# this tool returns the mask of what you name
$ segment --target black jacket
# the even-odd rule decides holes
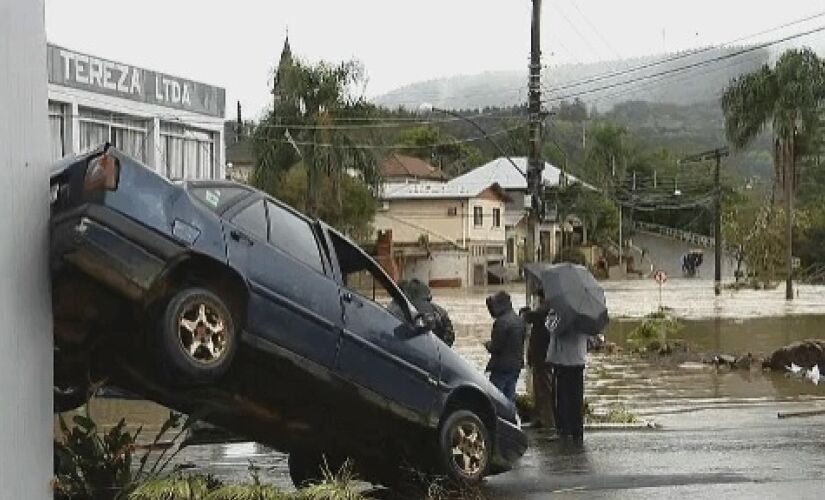
[[[543,302],[534,310],[526,310],[522,316],[527,324],[531,325],[530,336],[528,343],[527,356],[527,362],[532,367],[536,367],[544,365],[550,340],[550,333],[546,325],[547,316],[549,311],[549,306],[547,302]]]
[[[485,346],[491,355],[485,371],[520,371],[524,365],[525,324],[513,309],[510,296],[503,290],[486,299],[487,309],[495,320],[492,328],[491,339]]]

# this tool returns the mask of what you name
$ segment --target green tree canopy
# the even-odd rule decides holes
[[[725,117],[725,126],[727,138],[735,148],[741,149],[753,141],[763,128],[770,126],[773,132],[775,153],[774,162],[777,183],[784,188],[786,282],[786,299],[793,299],[792,277],[794,192],[798,174],[796,161],[805,151],[805,145],[813,142],[813,137],[822,131],[821,118],[825,101],[825,62],[809,49],[785,51],[773,68],[766,64],[757,70],[733,80],[723,96],[721,102]]]

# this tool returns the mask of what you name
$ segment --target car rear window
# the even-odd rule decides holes
[[[250,192],[248,189],[238,187],[214,186],[193,187],[190,190],[193,196],[219,215],[236,201]]]

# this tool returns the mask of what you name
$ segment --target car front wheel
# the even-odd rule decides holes
[[[212,292],[202,288],[187,288],[177,292],[168,302],[161,319],[159,345],[159,354],[163,367],[174,383],[185,384],[213,382],[228,370],[237,348],[237,337],[232,314],[222,299]]]
[[[481,481],[489,463],[492,443],[487,428],[478,416],[471,411],[460,410],[451,414],[444,422],[439,431],[439,450],[441,461],[449,478],[461,484],[473,484]]]

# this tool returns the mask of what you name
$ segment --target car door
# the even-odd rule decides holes
[[[336,365],[340,375],[351,382],[369,390],[384,404],[388,404],[408,418],[428,423],[433,405],[436,401],[440,364],[436,337],[431,332],[419,333],[412,324],[410,307],[403,295],[376,263],[357,247],[333,231],[329,231],[342,282],[341,297],[344,313],[343,335]]]
[[[342,314],[338,284],[330,272],[329,262],[319,247],[314,227],[309,221],[291,210],[265,198],[259,198],[237,209],[229,216],[227,242],[229,259],[234,266],[244,271],[251,290],[246,325],[249,333],[273,346],[318,364],[329,370],[333,367],[341,330]]]

